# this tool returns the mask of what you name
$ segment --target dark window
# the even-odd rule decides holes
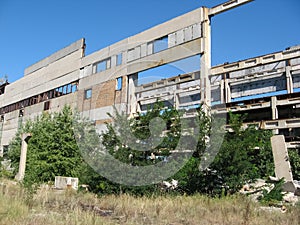
[[[46,101],[48,102],[44,102],[44,111],[51,109],[50,108],[50,101]]]
[[[24,115],[24,109],[20,109],[22,110],[19,110],[19,117],[23,117]]]
[[[7,145],[3,145],[3,157],[6,158],[8,153],[8,150],[9,146]]]

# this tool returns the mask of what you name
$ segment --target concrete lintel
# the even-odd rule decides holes
[[[209,16],[213,16],[224,12],[232,9],[247,3],[254,1],[255,0],[233,0],[226,2],[222,4],[221,4],[209,9]]]

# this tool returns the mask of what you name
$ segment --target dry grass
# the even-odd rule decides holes
[[[197,195],[193,196],[153,197],[154,198],[142,197],[138,198],[127,195],[122,195],[118,196],[110,195],[99,198],[89,193],[75,193],[71,191],[63,191],[59,192],[43,188],[35,195],[30,204],[25,201],[27,195],[22,188],[7,181],[5,185],[0,185],[0,225],[16,224],[20,225],[63,224],[73,225],[102,224],[135,224],[182,225],[187,224],[191,225],[214,224],[230,225],[235,224],[249,225],[256,224],[281,224],[298,225],[300,220],[300,207],[289,207],[286,213],[283,213],[278,210],[261,210],[259,205],[242,196],[235,196],[219,199],[213,199],[203,196]]]

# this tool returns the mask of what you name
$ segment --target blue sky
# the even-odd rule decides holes
[[[82,1],[74,0],[0,0],[0,41],[1,45],[0,58],[0,77],[8,75],[10,83],[22,77],[25,68],[58,50],[85,36],[87,46],[86,53],[88,54],[175,17],[202,6],[212,7],[227,0],[153,0],[149,1],[133,0],[124,1],[120,0],[103,1],[99,0],[88,0]],[[256,0],[248,4],[213,17],[212,22],[212,65],[240,60],[282,50],[290,46],[300,44],[300,0]]]

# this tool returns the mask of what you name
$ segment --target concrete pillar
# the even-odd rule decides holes
[[[225,100],[226,102],[224,103],[230,103],[231,101],[231,92],[229,82],[227,78],[226,77],[225,84],[225,95],[226,99]]]
[[[272,116],[272,118],[273,120],[278,119],[278,115],[277,104],[277,98],[276,96],[272,96],[271,99]]]
[[[283,135],[276,135],[272,137],[271,138],[272,150],[274,161],[275,169],[275,173],[276,177],[280,179],[283,178],[288,182],[289,181],[293,181],[292,173],[287,149],[284,137]]]
[[[179,108],[180,103],[179,100],[179,93],[175,91],[174,94],[174,104],[176,109],[178,110]]]
[[[19,167],[19,171],[15,178],[15,179],[19,181],[23,180],[23,179],[25,175],[26,162],[27,152],[27,148],[28,142],[31,137],[31,134],[29,133],[23,133],[21,136],[22,142],[21,147],[21,151]]]
[[[277,102],[277,98],[276,96],[272,96],[271,99],[271,104],[272,116],[272,120],[274,120],[278,119],[278,115]],[[275,135],[279,133],[279,129],[274,129],[273,131],[272,129],[273,135]]]
[[[3,127],[3,123],[5,122],[1,121],[0,122],[0,157],[3,157],[3,152],[2,139]]]
[[[222,104],[225,104],[225,83],[223,77],[220,82],[220,99]]]
[[[202,52],[200,60],[200,75],[201,97],[201,101],[204,105],[204,110],[206,110],[210,108],[211,104],[211,86],[209,77],[211,69],[211,27],[209,15],[209,9],[205,7],[202,7]]]
[[[137,85],[138,79],[138,74],[134,74],[129,76],[128,77],[128,84],[127,91],[128,89],[127,98],[127,102],[128,106],[127,108],[128,112],[127,112],[130,116],[138,111],[137,103],[137,99],[135,93],[135,88],[138,84]]]
[[[293,82],[291,74],[291,66],[286,66],[286,76],[287,92],[289,93],[293,93]]]

